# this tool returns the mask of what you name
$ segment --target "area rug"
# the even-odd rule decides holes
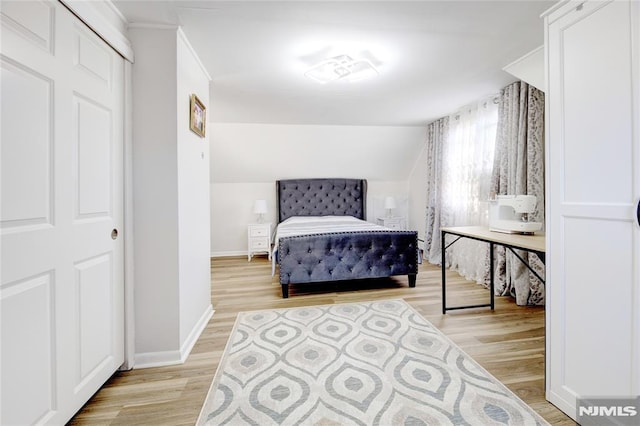
[[[198,420],[197,425],[517,425],[544,425],[548,423],[480,366],[402,299],[393,299],[362,303],[326,305],[239,313],[238,317]]]

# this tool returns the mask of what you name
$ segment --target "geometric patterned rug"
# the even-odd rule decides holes
[[[403,300],[393,299],[365,303],[337,304],[239,313],[238,317],[198,420],[198,425],[458,425],[544,425],[548,423],[492,376]]]

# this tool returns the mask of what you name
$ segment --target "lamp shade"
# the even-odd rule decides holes
[[[263,214],[267,213],[267,204],[266,200],[256,200],[254,204],[254,213],[257,214]]]
[[[391,196],[387,196],[385,199],[384,208],[387,209],[395,209],[396,207],[396,205],[395,198]]]

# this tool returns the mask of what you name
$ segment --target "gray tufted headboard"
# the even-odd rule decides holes
[[[281,222],[292,216],[315,216],[338,215],[348,215],[365,220],[366,210],[366,197],[367,181],[362,179],[316,178],[314,179],[300,179],[280,180],[276,181],[276,192],[278,211],[278,221]]]

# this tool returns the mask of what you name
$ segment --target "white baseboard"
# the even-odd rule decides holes
[[[133,368],[138,369],[156,367],[175,365],[182,363],[180,351],[174,351],[151,352],[145,353],[136,353]]]
[[[207,308],[201,317],[194,326],[182,345],[180,350],[181,354],[181,362],[185,362],[187,358],[201,334],[206,327],[214,312],[213,308],[210,303]]]
[[[187,338],[179,350],[155,352],[141,353],[135,354],[135,362],[133,368],[138,369],[165,366],[175,365],[184,363],[198,339],[214,312],[212,305],[210,304],[195,325]]]

